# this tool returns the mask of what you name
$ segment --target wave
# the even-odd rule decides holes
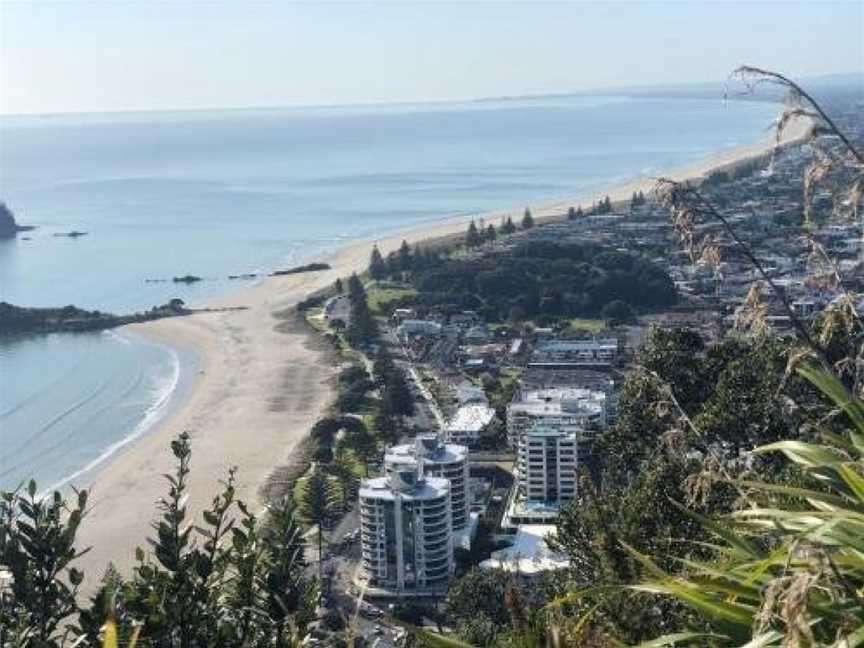
[[[131,346],[132,342],[129,338],[111,330],[106,330],[101,333],[106,336],[117,342],[126,346]]]
[[[105,448],[100,454],[81,468],[75,471],[43,490],[40,496],[45,496],[56,490],[60,489],[93,470],[110,458],[123,448],[142,436],[158,423],[164,417],[167,412],[173,396],[180,384],[181,372],[181,363],[179,355],[173,348],[163,345],[157,345],[169,352],[172,366],[170,374],[153,388],[155,400],[131,433]]]
[[[96,388],[56,415],[44,425],[32,436],[28,438],[22,444],[10,451],[4,452],[7,459],[20,453],[25,450],[36,439],[41,437],[64,419],[83,407],[101,395],[109,387],[109,381],[102,381]],[[12,467],[0,473],[0,477],[4,476],[16,467]]]
[[[0,421],[4,420],[41,396],[46,392],[65,381],[72,374],[79,369],[83,362],[84,357],[83,355],[63,373],[43,386],[36,389],[16,403],[1,412],[0,413]]]

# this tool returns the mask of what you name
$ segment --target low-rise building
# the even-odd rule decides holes
[[[459,407],[454,416],[444,426],[444,437],[448,442],[471,446],[475,446],[481,435],[495,418],[495,410],[485,404],[472,404]]]
[[[549,429],[583,433],[589,429],[605,427],[609,421],[608,394],[606,390],[591,389],[578,387],[551,387],[546,388],[519,390],[507,409],[507,427],[508,439],[512,447],[517,447],[519,437],[522,433],[537,426]]]
[[[492,552],[490,558],[480,563],[480,568],[490,570],[503,570],[530,584],[534,582],[546,572],[568,568],[569,564],[567,556],[553,551],[547,544],[548,537],[556,532],[555,525],[537,525],[521,525],[517,531],[511,546]]]
[[[618,341],[614,338],[603,338],[592,340],[551,340],[539,343],[535,348],[531,356],[529,366],[544,367],[558,366],[574,368],[583,367],[608,367],[614,362],[618,354]]]
[[[443,330],[443,326],[437,322],[428,320],[406,319],[397,327],[397,333],[401,338],[416,337],[441,337]]]
[[[450,483],[447,479],[422,475],[422,469],[406,468],[385,476],[362,481],[359,493],[362,565],[370,587],[395,595],[410,595],[445,591],[454,570],[450,489]]]

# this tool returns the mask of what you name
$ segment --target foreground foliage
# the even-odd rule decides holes
[[[299,642],[311,620],[317,596],[317,583],[304,577],[303,543],[289,498],[272,507],[264,525],[235,494],[233,470],[197,524],[188,519],[186,503],[191,454],[188,435],[183,434],[171,444],[178,465],[174,474],[166,476],[169,486],[167,494],[159,500],[160,518],[154,522],[149,554],[137,548],[137,564],[130,579],[125,580],[109,565],[90,605],[80,605],[76,597],[85,577],[73,564],[84,552],[75,546],[75,533],[86,516],[87,492],[81,491],[71,506],[59,492],[42,499],[32,481],[25,492],[3,493],[0,503],[0,560],[12,582],[4,589],[0,585],[0,647],[53,648],[64,646],[86,646],[132,644],[170,648],[201,646],[292,646]]]

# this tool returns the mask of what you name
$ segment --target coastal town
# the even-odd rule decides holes
[[[750,92],[761,83],[779,85],[787,98],[769,140],[694,162],[676,172],[505,212],[468,214],[385,236],[346,243],[327,257],[282,258],[275,268],[219,275],[237,290],[193,300],[197,283],[216,289],[216,275],[192,268],[136,276],[136,283],[168,297],[161,306],[121,314],[80,307],[24,307],[0,301],[0,343],[43,346],[59,359],[64,344],[80,344],[64,377],[22,376],[14,404],[1,403],[0,421],[41,401],[26,380],[59,392],[104,342],[111,342],[96,388],[75,384],[73,403],[58,414],[45,407],[43,426],[12,444],[3,436],[0,476],[18,484],[0,492],[0,648],[195,648],[216,646],[353,648],[694,646],[843,648],[864,643],[864,319],[864,223],[864,97],[859,86],[821,86],[817,98],[780,73],[744,66],[733,72]],[[0,237],[13,245],[85,245],[102,234],[21,226],[0,202]],[[69,449],[68,470],[55,484],[18,476]],[[124,435],[105,449],[97,432],[107,413],[122,415]],[[170,371],[166,380],[151,380],[142,367],[161,358]],[[140,345],[153,357],[130,356],[131,377],[123,377],[120,354]]]
[[[472,221],[463,235],[412,248],[407,243],[386,257],[374,248],[367,270],[300,304],[305,320],[329,339],[342,363],[335,408],[326,434],[314,435],[309,467],[295,488],[299,508],[334,489],[331,505],[314,511],[328,541],[308,551],[310,565],[323,565],[326,615],[310,641],[322,644],[359,611],[358,635],[371,646],[393,646],[405,635],[404,624],[452,629],[460,614],[452,591],[462,579],[484,579],[483,573],[504,575],[539,596],[545,580],[570,562],[555,539],[559,517],[580,503],[580,483],[597,469],[596,439],[616,421],[619,391],[642,346],[655,328],[695,331],[707,345],[754,332],[750,311],[759,310],[759,324],[781,338],[863,287],[860,219],[836,219],[857,210],[859,197],[839,197],[824,187],[807,196],[801,182],[813,160],[815,144],[806,139],[710,173],[699,189],[723,210],[724,221],[690,223],[685,233],[658,197],[635,191],[630,201],[576,205],[556,218],[536,222],[527,208],[520,223]],[[471,263],[505,257],[514,263],[534,250],[574,252],[573,246],[599,254],[635,254],[648,261],[674,286],[675,299],[648,304],[614,298],[620,290],[587,307],[538,308],[535,315],[516,303],[502,310],[477,274],[472,294],[463,296],[460,271],[479,272]],[[864,142],[859,106],[836,102],[837,119],[853,141]],[[545,285],[537,298],[557,303],[570,299]],[[449,285],[436,288],[426,265],[436,268]],[[761,262],[761,275],[742,251],[742,242]],[[768,281],[781,288],[779,293],[753,288]],[[830,135],[818,143],[820,148],[838,145]],[[696,253],[683,239],[703,241]],[[843,278],[839,284],[826,279],[826,273]],[[642,285],[642,299],[650,300],[650,289]],[[493,279],[508,281],[503,271]]]

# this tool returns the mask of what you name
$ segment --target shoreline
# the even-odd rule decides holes
[[[433,243],[464,232],[469,220],[482,218],[496,224],[505,215],[521,218],[521,213],[506,210],[481,214],[453,216],[379,236],[355,240],[326,255],[303,260],[329,262],[331,269],[295,275],[269,276],[254,285],[239,287],[202,304],[211,307],[246,306],[248,310],[213,312],[130,325],[122,328],[170,347],[193,351],[198,359],[197,373],[180,401],[172,404],[161,420],[77,484],[91,490],[91,511],[79,531],[78,546],[94,548],[79,561],[86,574],[82,595],[93,594],[109,561],[125,576],[129,576],[136,546],[144,547],[158,513],[156,502],[168,487],[163,475],[172,472],[174,461],[169,448],[171,440],[186,429],[191,434],[192,446],[187,522],[195,522],[212,499],[231,466],[237,466],[236,498],[246,501],[254,512],[262,507],[258,493],[274,470],[290,462],[292,452],[332,401],[336,366],[324,361],[327,352],[319,342],[320,337],[298,327],[287,327],[277,316],[312,293],[333,284],[334,280],[365,270],[373,244],[384,254],[397,250],[402,241]],[[772,139],[730,149],[661,174],[667,177],[698,181],[714,171],[745,165],[770,153],[776,143]],[[568,207],[582,205],[584,210],[607,194],[613,202],[628,200],[634,191],[649,192],[657,178],[641,177],[571,200],[559,199],[531,208],[537,223],[563,218]],[[787,129],[782,147],[803,141],[810,127],[809,120],[799,120]]]

